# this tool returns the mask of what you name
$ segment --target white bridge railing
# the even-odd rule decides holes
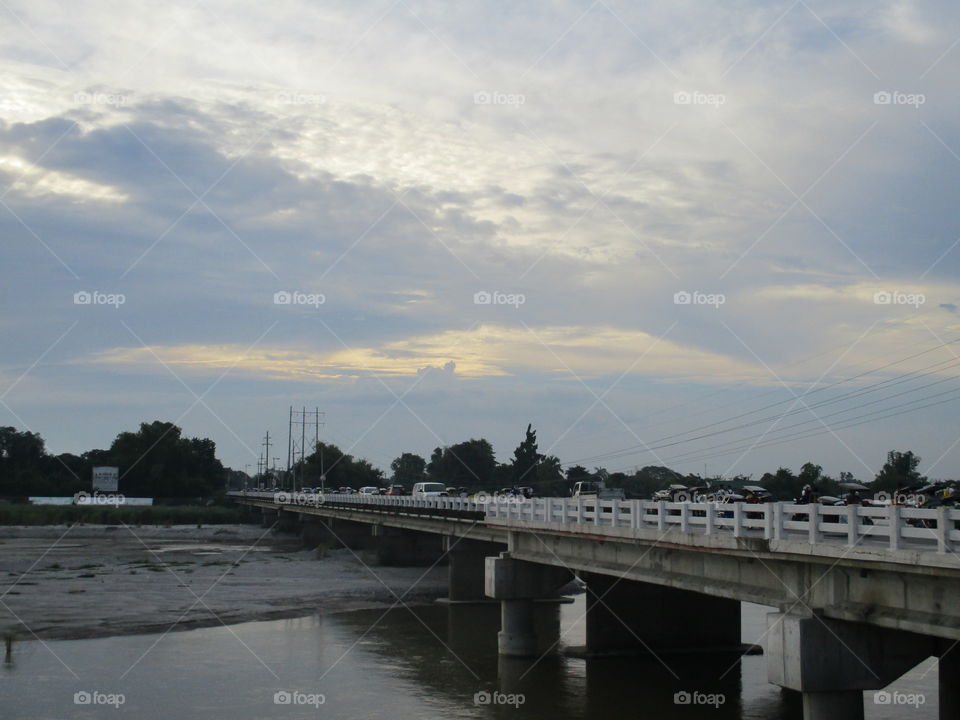
[[[279,492],[247,492],[228,493],[235,497],[263,500],[290,507],[321,507],[328,504],[348,504],[362,508],[390,510],[456,511],[481,512],[488,524],[519,526],[529,523],[550,525],[566,532],[621,535],[620,528],[715,535],[853,546],[886,547],[892,550],[905,549],[960,553],[960,509],[947,508],[925,509],[894,505],[884,507],[804,505],[780,502],[758,504],[736,503],[682,503],[642,500],[599,500],[591,498],[523,498],[496,496],[450,497],[427,497]]]
[[[392,507],[399,509],[448,510],[476,512],[484,512],[492,500],[492,496],[478,498],[444,497],[426,497],[369,495],[357,493],[350,494],[328,493],[303,493],[291,491],[260,492],[254,491],[240,491],[227,493],[233,497],[263,500],[283,505],[307,507],[321,507],[327,504],[348,504],[363,507],[381,507],[385,509]]]
[[[527,522],[555,525],[564,531],[603,534],[614,528],[650,529],[663,532],[674,530],[687,533],[724,534],[741,537],[867,546],[884,545],[892,550],[906,549],[960,552],[960,509],[946,508],[924,509],[893,505],[883,507],[804,505],[780,502],[758,504],[738,503],[679,503],[662,501],[538,498],[519,502],[491,503],[486,506],[487,523],[510,525]]]

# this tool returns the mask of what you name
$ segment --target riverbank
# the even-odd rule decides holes
[[[243,509],[235,506],[169,505],[121,505],[115,508],[112,504],[76,505],[38,505],[21,503],[13,504],[0,504],[0,526],[67,526],[80,523],[90,525],[159,525],[166,526],[196,524],[236,524],[244,521]]]
[[[86,526],[0,527],[0,632],[14,631],[19,638],[70,639],[166,631],[365,608],[390,607],[399,595],[406,604],[431,601],[446,594],[446,568],[403,568],[375,566],[373,555],[347,550],[303,551],[297,539],[248,525],[194,526]]]

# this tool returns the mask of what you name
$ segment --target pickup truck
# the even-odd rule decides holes
[[[572,497],[596,497],[602,500],[618,499],[622,500],[626,498],[622,488],[606,488],[605,483],[601,481],[582,481],[575,483],[572,492]]]

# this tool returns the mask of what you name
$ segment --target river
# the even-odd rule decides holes
[[[49,720],[128,717],[143,720],[194,718],[205,720],[297,720],[304,718],[423,720],[458,718],[566,719],[579,718],[773,719],[802,717],[798,697],[767,683],[765,657],[629,659],[589,660],[554,653],[539,661],[499,659],[496,650],[497,606],[431,606],[327,614],[168,633],[66,641],[24,641],[15,643],[12,660],[0,669],[0,719]],[[937,717],[937,670],[932,657],[894,683],[878,705],[872,692],[865,694],[866,716],[872,720],[932,720]],[[583,596],[559,608],[563,645],[575,646],[584,643]],[[767,608],[743,604],[743,639],[762,644]],[[541,610],[547,616],[557,612],[556,606]]]

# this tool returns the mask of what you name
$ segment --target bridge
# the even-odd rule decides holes
[[[940,718],[960,718],[960,509],[801,505],[786,503],[685,503],[557,498],[432,498],[232,492],[235,501],[261,512],[263,523],[299,531],[307,543],[326,541],[376,549],[383,563],[412,564],[448,560],[450,602],[499,601],[501,606],[500,654],[533,658],[551,644],[534,631],[534,603],[551,598],[575,575],[587,583],[586,650],[588,657],[642,652],[664,657],[672,653],[742,652],[739,602],[746,601],[779,608],[768,616],[767,661],[770,682],[803,693],[805,719],[863,718],[863,691],[881,689],[930,656],[939,657]]]

